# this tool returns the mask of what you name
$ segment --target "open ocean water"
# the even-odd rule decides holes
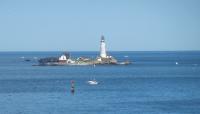
[[[37,63],[37,58],[52,56],[60,56],[63,52],[0,52],[0,114],[200,114],[200,51],[160,52],[153,52],[111,52],[109,53],[120,61],[128,59],[134,63],[130,65],[110,65],[100,66],[96,65],[96,67],[90,66],[31,66]],[[96,57],[99,52],[71,52],[72,57],[86,56],[87,57]],[[73,96],[70,92],[70,80],[75,80],[75,93]],[[94,78],[101,83],[100,84],[91,86],[85,82]],[[31,62],[26,62],[22,57],[31,59]]]

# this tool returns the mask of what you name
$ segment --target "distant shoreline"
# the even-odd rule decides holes
[[[200,50],[182,50],[168,51],[124,51],[118,50],[120,51],[113,50],[115,51],[107,51],[110,52],[200,52]],[[5,53],[10,52],[8,53],[13,52],[62,52],[60,53],[65,52],[98,52],[100,51],[0,51],[0,53],[4,53],[5,52]]]

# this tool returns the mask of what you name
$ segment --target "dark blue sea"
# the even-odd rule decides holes
[[[37,64],[37,60],[43,57],[60,56],[63,52],[0,52],[0,114],[200,114],[200,51],[175,51],[171,52],[153,51],[143,52],[136,51],[134,52],[110,52],[109,54],[115,57],[119,61],[129,60],[133,63],[130,65],[96,65],[96,67],[90,66],[32,66]],[[94,58],[98,56],[98,52],[71,52],[71,56],[75,58],[81,56]],[[71,95],[70,88],[70,81],[75,80],[75,93]],[[95,78],[100,83],[97,85],[89,85],[85,82]],[[30,59],[32,61],[23,61],[26,59]]]

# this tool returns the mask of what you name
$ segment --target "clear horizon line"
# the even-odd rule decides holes
[[[100,51],[85,50],[73,50],[69,51],[57,50],[37,50],[39,51],[33,50],[17,50],[15,51],[10,50],[6,51],[0,51],[1,52],[98,52]],[[155,51],[159,52],[163,51],[164,52],[173,52],[180,51],[178,52],[189,51],[200,51],[200,50],[110,50],[106,52],[155,52]]]

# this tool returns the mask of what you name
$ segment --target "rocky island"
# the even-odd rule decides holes
[[[53,66],[70,65],[97,65],[110,64],[114,65],[123,64],[130,64],[130,62],[128,61],[123,62],[119,63],[114,57],[110,56],[107,55],[106,50],[106,45],[104,36],[101,37],[100,46],[100,54],[97,58],[93,59],[91,58],[79,57],[76,59],[72,59],[69,53],[65,53],[59,57],[52,57],[42,58],[38,60],[40,66]]]

